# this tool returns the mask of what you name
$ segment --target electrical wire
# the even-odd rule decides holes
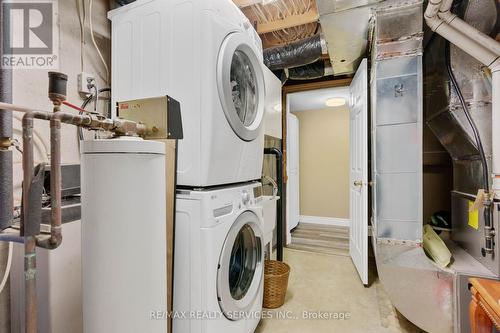
[[[474,121],[471,116],[464,97],[458,84],[451,65],[450,56],[450,42],[446,40],[445,51],[445,57],[446,67],[450,81],[456,92],[460,101],[462,107],[467,120],[471,127],[473,132],[474,137],[480,156],[481,161],[483,168],[483,179],[486,191],[490,192],[489,191],[489,185],[488,168],[487,161],[483,146],[478,129]]]
[[[80,112],[81,115],[82,113],[87,112],[87,111],[67,101],[64,101],[61,103],[71,108]]]
[[[90,95],[83,103],[80,109],[86,112],[85,109],[91,101],[92,102],[95,98],[97,99],[99,95],[105,92],[111,92],[111,88],[102,88],[97,91],[97,97],[94,97],[94,95]],[[83,131],[84,130],[80,127],[78,127],[78,136],[80,141],[84,140]],[[82,111],[80,111],[80,114],[82,114]]]
[[[81,71],[84,72],[84,58],[85,36],[86,14],[85,4],[85,0],[76,0],[77,4],[78,14],[80,25],[80,33],[81,43],[80,47],[81,47],[80,53]]]
[[[8,253],[7,262],[5,270],[4,275],[0,283],[0,295],[4,289],[6,284],[7,284],[8,278],[9,277],[12,263],[13,247],[13,243],[11,242],[9,242]]]
[[[90,30],[91,40],[97,52],[99,57],[105,68],[106,72],[106,83],[110,82],[109,81],[109,68],[99,48],[95,39],[93,27],[92,11],[93,5],[93,0],[90,0],[89,5],[89,26]]]

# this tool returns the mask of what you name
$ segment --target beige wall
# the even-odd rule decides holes
[[[300,184],[300,214],[310,216],[340,218],[349,219],[349,111],[346,107],[319,110],[303,111],[293,113],[299,118],[300,164],[299,168]]]

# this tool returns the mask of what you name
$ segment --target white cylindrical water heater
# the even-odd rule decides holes
[[[166,333],[167,320],[157,320],[157,313],[165,311],[167,307],[166,248],[165,146],[162,142],[146,141],[134,137],[121,139],[86,141],[81,144],[82,244],[83,320],[85,333],[108,333],[112,332],[129,333],[143,332],[154,333]]]

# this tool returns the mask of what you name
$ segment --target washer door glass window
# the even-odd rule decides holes
[[[226,118],[234,132],[242,139],[246,141],[254,140],[258,136],[261,129],[262,121],[264,113],[264,80],[262,68],[263,65],[257,56],[252,46],[252,42],[248,36],[243,33],[237,32],[227,36],[222,45],[220,52],[217,68],[217,79],[219,95]]]
[[[237,219],[228,233],[219,261],[217,283],[218,301],[224,314],[228,319],[235,320],[241,319],[242,312],[246,312],[250,310],[259,294],[262,281],[263,271],[263,243],[262,234],[258,217],[252,211],[244,211]]]
[[[243,51],[238,50],[234,53],[232,61],[230,77],[232,89],[232,98],[235,109],[241,122],[248,127],[254,122],[257,115],[258,97],[257,84],[254,71],[248,56]]]

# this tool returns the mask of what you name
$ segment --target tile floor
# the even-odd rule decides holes
[[[368,288],[363,286],[349,257],[314,253],[289,249],[285,249],[285,260],[291,267],[291,272],[288,291],[285,305],[279,309],[271,311],[267,316],[272,317],[262,320],[255,333],[328,333],[332,332],[351,333],[367,333],[422,332],[394,310],[380,282],[377,278],[375,267],[371,269],[371,284]],[[333,316],[340,313],[349,314],[351,318],[342,320],[336,319],[303,319],[303,311],[321,313]],[[279,311],[287,319],[276,319],[279,313],[275,311]]]

